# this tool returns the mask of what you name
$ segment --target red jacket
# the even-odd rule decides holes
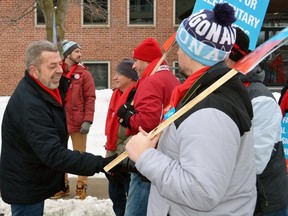
[[[94,114],[95,108],[95,102],[96,98],[94,81],[92,76],[90,72],[88,71],[86,67],[81,64],[78,64],[77,68],[73,71],[71,75],[71,79],[70,88],[67,96],[65,101],[65,105],[67,121],[68,132],[79,132],[81,126],[84,121],[87,121],[93,123]]]
[[[163,116],[163,109],[169,104],[171,95],[175,86],[180,85],[180,82],[171,71],[167,70],[160,70],[154,74],[145,78],[138,86],[136,92],[134,99],[134,107],[136,114],[132,115],[129,120],[130,125],[132,134],[136,134],[140,125],[145,131],[149,132],[160,124]]]

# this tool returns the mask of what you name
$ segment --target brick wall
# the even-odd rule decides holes
[[[117,64],[122,58],[131,56],[133,48],[147,37],[153,37],[162,45],[164,42],[177,28],[173,26],[173,1],[161,0],[156,0],[156,27],[127,27],[127,0],[119,0],[110,2],[110,27],[92,28],[81,28],[81,6],[73,1],[69,6],[65,27],[65,38],[78,42],[83,49],[83,61],[110,61],[110,77],[114,76],[115,72],[115,68]],[[34,0],[19,1],[18,0],[1,1],[0,29],[1,41],[1,52],[0,66],[1,70],[0,83],[0,96],[6,96],[11,95],[20,79],[23,77],[25,65],[25,49],[31,41],[43,39],[46,37],[45,28],[35,26],[35,17],[33,12],[23,18],[16,23],[8,22],[5,17],[9,17],[12,19],[16,19],[22,15],[20,14],[34,2]],[[168,57],[168,62],[172,67],[172,61],[177,60],[176,50],[178,49],[175,46]],[[110,87],[114,85],[112,77]]]

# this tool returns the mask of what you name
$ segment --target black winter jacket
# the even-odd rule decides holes
[[[222,85],[196,105],[179,118],[175,122],[177,129],[181,123],[192,113],[204,107],[213,107],[226,113],[235,123],[238,126],[241,137],[245,132],[249,131],[251,127],[251,120],[253,117],[253,113],[251,101],[250,101],[247,90],[243,84],[239,79],[239,75],[236,75]],[[177,110],[181,108],[191,100],[193,99],[215,82],[223,76],[230,70],[227,66],[225,62],[220,62],[205,72],[193,85],[182,99],[178,105]]]
[[[65,109],[53,97],[42,88],[25,71],[25,77],[21,80],[10,99],[8,103],[3,117],[2,128],[2,145],[0,167],[0,186],[2,199],[7,203],[12,204],[26,204],[38,202],[45,200],[64,188],[64,173],[66,172],[79,175],[90,176],[100,171],[103,167],[103,157],[85,153],[81,153],[67,149],[68,134],[66,124]],[[65,96],[64,86],[68,86],[66,78],[62,77],[59,88],[63,100]]]

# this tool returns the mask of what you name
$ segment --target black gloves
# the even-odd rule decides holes
[[[142,181],[146,182],[150,182],[149,180],[138,171],[135,165],[135,162],[130,159],[131,158],[127,158],[125,159],[116,166],[121,172],[124,172],[137,173]]]
[[[105,175],[108,180],[113,183],[121,183],[126,180],[128,181],[130,178],[130,173],[126,172],[110,172],[109,170],[108,174],[106,171]]]
[[[133,161],[129,158],[128,157],[126,158],[122,161],[120,162],[118,166],[120,167],[118,169],[122,171],[123,172],[129,172],[138,173],[138,170],[136,169],[134,161]]]
[[[111,182],[116,183],[120,183],[129,178],[130,178],[130,173],[137,173],[141,179],[142,181],[149,182],[149,180],[144,176],[140,173],[138,171],[135,166],[135,164],[131,159],[127,158],[126,158],[110,170],[107,172],[102,169],[101,172],[103,172],[108,180]],[[115,154],[104,159],[103,164],[103,168],[112,161],[119,155],[117,154]]]
[[[128,172],[137,173],[142,181],[146,182],[150,182],[149,180],[138,171],[135,165],[135,162],[130,159],[131,158],[127,158],[125,159],[119,164],[123,166],[124,164],[124,166]]]
[[[107,173],[104,171],[104,167],[114,160],[116,157],[117,159],[118,154],[116,153],[108,157],[104,158],[103,159],[103,163],[101,172]]]
[[[121,183],[125,180],[128,180],[130,177],[130,172],[138,172],[133,161],[128,158],[126,158],[110,170],[107,172],[105,172],[105,175],[107,179],[111,182],[116,183]]]
[[[119,122],[122,126],[127,127],[131,128],[130,127],[130,125],[129,120],[132,115],[135,114],[134,106],[129,103],[126,103],[122,105],[119,109],[117,113],[118,116],[120,117]]]

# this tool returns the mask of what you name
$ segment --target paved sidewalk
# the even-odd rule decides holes
[[[88,184],[87,195],[89,196],[96,197],[99,199],[107,199],[109,198],[108,191],[108,180],[105,178],[88,177]],[[77,177],[70,177],[69,180],[70,193],[69,196],[66,196],[65,199],[69,199],[74,198],[76,190]]]
[[[109,198],[108,191],[108,181],[105,177],[101,178],[93,177],[88,177],[88,184],[87,195],[89,196],[96,197],[99,199],[107,199]],[[76,191],[76,189],[77,177],[69,177],[69,180],[70,192],[69,196],[63,197],[63,199],[70,199],[74,198]],[[1,198],[1,194],[0,192],[0,196]]]

